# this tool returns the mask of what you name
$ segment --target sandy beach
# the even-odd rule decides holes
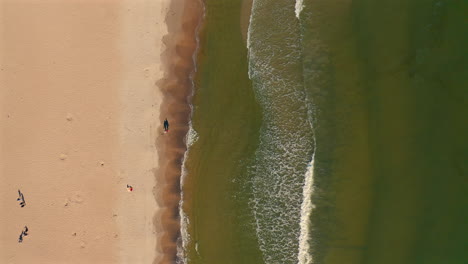
[[[160,58],[164,48],[163,38],[167,33],[166,17],[170,0],[162,0],[34,1],[0,0],[0,182],[2,189],[0,198],[0,263],[157,263],[162,257],[158,225],[159,206],[153,192],[158,193],[157,179],[158,155],[155,142],[161,133],[160,112],[162,93],[155,83],[164,76]],[[28,235],[18,244],[18,239],[25,225],[29,228]],[[17,199],[19,189],[24,196],[25,206],[21,207]],[[133,187],[132,193],[127,190],[127,183]]]

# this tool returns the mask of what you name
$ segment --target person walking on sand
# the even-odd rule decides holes
[[[23,234],[25,233],[22,232],[19,237],[18,242],[18,243],[22,243],[23,241]]]
[[[165,132],[167,133],[169,130],[169,123],[167,119],[168,118],[166,118],[163,124]]]
[[[25,226],[23,232],[21,233],[25,236],[29,235],[27,234],[29,233],[27,233],[29,229],[27,228],[29,227]]]
[[[127,184],[127,191],[132,192],[133,191],[133,187]]]

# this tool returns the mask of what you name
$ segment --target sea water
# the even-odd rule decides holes
[[[392,0],[383,1],[253,0],[247,40],[243,41],[239,23],[241,1],[206,0],[206,23],[202,31],[194,100],[193,129],[197,131],[198,139],[191,147],[185,165],[187,174],[183,184],[186,237],[190,238],[181,250],[185,263],[281,264],[340,263],[384,264],[389,263],[434,263],[463,264],[468,257],[464,247],[467,235],[464,223],[466,219],[468,158],[468,124],[467,59],[468,29],[464,16],[468,9],[466,1],[414,1]]]
[[[252,81],[256,97],[262,109],[263,121],[260,131],[260,144],[255,153],[254,164],[250,171],[253,195],[251,206],[255,219],[257,236],[265,263],[296,263],[300,259],[305,264],[310,257],[304,257],[307,246],[307,227],[300,228],[301,222],[306,226],[309,220],[304,218],[310,213],[311,208],[309,204],[312,179],[312,171],[306,179],[308,168],[311,164],[314,146],[312,120],[312,101],[308,98],[304,88],[301,53],[301,46],[299,22],[295,15],[295,6],[293,1],[273,1],[264,0],[253,2],[247,46],[249,51],[249,76]],[[298,257],[300,243],[302,247],[301,258]]]

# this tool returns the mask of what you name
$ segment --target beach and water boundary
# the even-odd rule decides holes
[[[156,172],[159,177],[154,193],[162,209],[160,217],[154,220],[161,233],[160,239],[163,256],[159,263],[172,263],[177,262],[177,252],[182,243],[182,239],[180,231],[180,221],[179,204],[181,197],[181,185],[180,185],[184,155],[187,150],[186,143],[186,136],[189,130],[190,119],[192,111],[191,103],[193,92],[193,75],[196,69],[195,53],[198,47],[197,31],[203,17],[203,7],[201,1],[172,1],[165,18],[168,29],[167,35],[163,37],[163,42],[166,48],[161,57],[164,67],[165,76],[156,83],[162,92],[162,101],[159,120],[161,124],[167,118],[170,124],[169,132],[165,134],[161,131],[157,142],[160,164]]]

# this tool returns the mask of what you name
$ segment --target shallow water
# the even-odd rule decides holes
[[[206,21],[200,37],[200,52],[198,58],[198,71],[195,80],[193,127],[198,135],[197,141],[191,146],[186,165],[187,174],[184,184],[184,206],[189,222],[188,228],[190,239],[185,252],[189,263],[261,263],[261,256],[257,244],[252,213],[248,208],[249,197],[251,196],[250,186],[245,181],[247,167],[258,143],[258,134],[261,118],[258,104],[255,100],[248,75],[247,52],[240,30],[241,1],[224,0],[206,1]]]

